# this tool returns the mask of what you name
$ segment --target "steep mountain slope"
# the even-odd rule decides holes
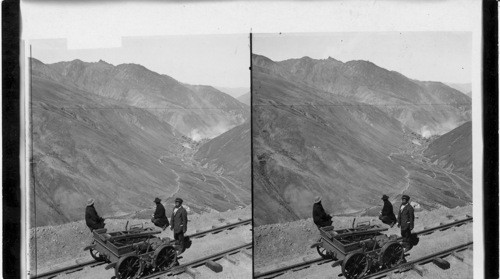
[[[358,214],[373,215],[378,214],[381,194],[387,194],[392,201],[399,200],[402,194],[408,194],[423,207],[429,209],[443,206],[450,207],[468,205],[471,200],[471,181],[459,181],[444,169],[423,157],[422,152],[433,139],[423,137],[412,131],[383,106],[371,105],[347,96],[334,94],[303,82],[292,76],[276,63],[262,56],[256,56],[253,66],[253,101],[252,105],[254,218],[256,225],[290,221],[310,217],[314,196],[322,195],[326,210],[334,214]],[[441,85],[428,84],[410,81],[407,86],[422,88],[427,86],[438,95],[446,96],[447,91],[441,92]],[[407,105],[400,113],[407,113],[412,107]],[[367,77],[376,82],[376,77]],[[303,69],[310,69],[305,64]],[[394,95],[393,99],[402,98]]]
[[[203,144],[194,155],[194,158],[214,172],[229,176],[246,183],[250,182],[251,159],[250,154],[251,148],[250,123],[248,121],[243,124],[236,127]]]
[[[134,64],[123,64],[114,66],[103,61],[95,63],[88,63],[77,60],[46,65],[34,58],[33,65],[33,74],[76,87],[107,98],[113,99],[121,103],[149,110],[163,121],[169,124],[185,135],[197,140],[203,138],[215,136],[231,128],[244,122],[249,116],[248,109],[242,104],[236,101],[231,97],[209,86],[191,86],[183,84],[168,76],[155,73],[140,65]]]
[[[248,92],[238,97],[237,100],[249,106],[250,106],[251,99],[250,92]]]
[[[323,195],[324,204],[333,212],[344,213],[362,210],[384,193],[395,194],[404,187],[404,171],[386,155],[404,144],[403,137],[403,126],[396,120],[389,117],[378,108],[354,102],[342,101],[328,93],[296,84],[261,72],[256,68],[254,72],[253,135],[254,157],[254,216],[256,224],[286,221],[309,217],[312,199],[317,195]]]
[[[176,196],[181,196],[192,211],[197,212],[233,209],[250,203],[250,192],[249,181],[228,181],[224,175],[199,166],[192,158],[199,144],[184,136],[151,110],[129,105],[125,99],[109,97],[84,90],[75,85],[74,79],[68,79],[35,60],[32,80],[31,110],[32,130],[32,166],[30,194],[30,220],[32,226],[49,225],[84,219],[85,201],[91,197],[95,199],[99,214],[106,216],[118,216],[148,210],[154,206],[153,199],[157,196],[170,206]],[[200,93],[208,104],[211,96],[220,97],[221,93]],[[198,93],[184,87],[194,96]],[[238,101],[232,99],[233,104],[240,105]],[[224,115],[221,111],[217,115]]]
[[[317,60],[306,57],[275,62],[263,56],[253,55],[253,65],[262,68],[267,72],[291,80],[360,102],[377,106],[382,110],[398,120],[414,131],[422,135],[442,134],[465,122],[470,120],[471,100],[462,93],[439,82],[421,82],[410,79],[396,72],[386,70],[368,61],[351,61],[344,63],[330,57],[323,60]]]
[[[194,141],[203,138],[213,138],[227,131],[235,126],[235,123],[242,123],[249,118],[250,109],[247,105],[243,105],[234,98],[230,98],[224,93],[210,86],[198,85],[186,85],[186,87],[197,93],[197,95],[201,100],[202,106],[206,111],[202,113],[205,117],[204,120],[214,118],[213,122],[208,122],[214,124],[206,125],[206,129],[198,129],[192,130],[190,136]],[[217,109],[209,109],[215,105]],[[224,116],[221,119],[220,116]]]
[[[174,135],[173,127],[160,121],[153,115],[146,111],[127,106],[117,110],[108,108],[118,106],[116,102],[101,98],[80,90],[55,83],[35,76],[33,80],[32,96],[33,184],[36,203],[31,199],[32,209],[36,210],[36,214],[31,215],[33,222],[36,217],[36,225],[56,223],[83,218],[83,207],[88,197],[95,197],[99,204],[107,205],[102,209],[104,214],[138,209],[142,205],[149,205],[151,195],[161,195],[163,191],[170,191],[175,183],[173,174],[165,171],[165,167],[158,161],[160,154],[174,153],[179,141]]]
[[[424,152],[424,156],[430,159],[434,163],[439,165],[448,171],[464,175],[470,179],[472,178],[472,153],[472,122],[466,122],[466,123],[441,136],[432,142]]]

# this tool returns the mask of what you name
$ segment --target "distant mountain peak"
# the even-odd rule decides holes
[[[113,65],[101,59],[96,63],[108,65],[114,66]]]

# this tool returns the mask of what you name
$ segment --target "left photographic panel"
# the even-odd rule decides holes
[[[56,275],[60,278],[160,278],[175,274],[182,278],[192,276],[207,278],[252,278],[250,99],[250,63],[249,34],[229,35],[198,35],[142,37],[124,37],[119,47],[83,49],[68,47],[65,39],[25,41],[26,85],[26,208],[27,272],[33,278]]]

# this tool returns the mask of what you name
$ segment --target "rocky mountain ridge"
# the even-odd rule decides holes
[[[156,115],[159,119],[172,126],[183,134],[197,140],[204,138],[212,138],[244,122],[249,116],[249,108],[228,95],[210,86],[192,85],[184,84],[166,75],[159,74],[137,64],[122,64],[114,66],[101,60],[95,63],[89,63],[78,60],[49,64],[45,64],[33,58],[32,66],[34,75],[66,84],[125,104],[147,110]]]
[[[427,134],[442,134],[465,122],[470,120],[471,98],[440,82],[420,81],[412,80],[397,72],[384,69],[368,61],[358,60],[343,62],[331,58],[318,60],[306,57],[275,62],[263,56],[253,54],[253,67],[258,67],[260,71],[266,72],[290,80],[359,102],[376,106],[391,116],[397,119],[412,130],[422,135]]]

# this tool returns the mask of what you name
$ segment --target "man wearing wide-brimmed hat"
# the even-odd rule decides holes
[[[332,217],[326,213],[321,203],[321,197],[317,196],[314,201],[313,210],[313,220],[315,224],[316,224],[318,228],[329,226],[331,226],[332,222],[332,220],[331,222]]]
[[[164,230],[169,226],[169,222],[167,216],[166,218],[165,210],[164,206],[161,204],[161,200],[157,196],[154,201],[156,205],[156,209],[153,215],[152,216],[151,222]]]
[[[175,198],[175,206],[172,213],[170,227],[174,234],[174,239],[177,240],[180,246],[180,253],[184,252],[185,249],[184,246],[185,243],[184,236],[187,230],[187,213],[186,209],[182,206],[183,200],[180,198]]]
[[[403,246],[405,247],[405,251],[409,250],[412,246],[411,241],[411,231],[414,227],[414,211],[413,207],[409,203],[410,196],[406,195],[402,195],[402,204],[399,211],[398,218],[398,225],[401,229],[401,234],[403,238]]]
[[[94,199],[90,198],[91,199],[88,199],[86,208],[85,217],[86,223],[89,228],[91,232],[96,229],[100,229],[105,227],[104,221],[105,219],[99,216],[94,206]]]
[[[383,223],[388,224],[392,228],[397,221],[396,217],[393,211],[393,207],[390,201],[388,200],[389,198],[385,193],[382,197],[384,204],[383,208],[380,214],[379,218]]]

